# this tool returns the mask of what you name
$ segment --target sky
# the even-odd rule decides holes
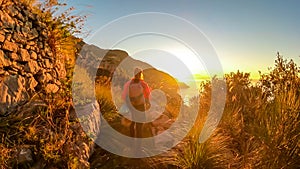
[[[258,78],[258,71],[267,72],[267,68],[274,65],[277,51],[287,59],[292,59],[300,66],[300,1],[294,0],[278,1],[280,0],[234,0],[212,0],[208,1],[168,0],[159,1],[155,0],[147,1],[101,0],[66,0],[67,4],[75,7],[75,14],[80,15],[88,15],[87,20],[85,25],[85,29],[90,31],[89,36],[83,38],[86,42],[102,47],[104,41],[114,36],[117,41],[117,33],[112,31],[103,35],[105,31],[101,31],[100,29],[114,25],[110,23],[122,20],[122,17],[139,13],[150,12],[169,14],[172,18],[177,17],[184,20],[189,24],[185,27],[181,25],[171,27],[164,31],[179,32],[188,34],[187,27],[197,27],[214,49],[217,56],[225,73],[239,70],[245,72],[250,72],[252,80]],[[194,74],[207,72],[206,62],[195,61],[196,55],[193,48],[189,48],[190,40],[176,41],[176,37],[168,36],[164,37],[157,34],[144,34],[142,35],[130,36],[126,38],[123,37],[113,46],[125,50],[133,57],[147,60],[155,66],[169,69],[170,64],[163,65],[164,61],[155,57],[151,60],[151,51],[157,55],[161,54],[161,57],[166,57],[173,53],[177,53],[179,58],[186,66],[191,68],[191,73]],[[114,30],[125,33],[128,29],[132,29],[132,32],[140,30],[153,21],[146,20],[139,25],[135,23],[133,27],[119,27]],[[160,24],[153,22],[159,26],[169,24],[162,19]],[[203,55],[202,58],[209,57],[208,55]],[[139,46],[138,50],[135,46]],[[129,21],[122,23],[129,23]],[[151,48],[150,45],[155,47]]]

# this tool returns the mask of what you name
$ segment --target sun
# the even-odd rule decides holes
[[[205,70],[203,69],[202,68],[201,63],[196,60],[191,57],[190,53],[185,53],[181,51],[179,53],[178,49],[174,50],[165,50],[150,49],[146,50],[140,51],[131,56],[135,59],[145,62],[149,64],[155,68],[169,74],[174,78],[181,82],[188,82],[192,80],[194,76],[192,75],[196,74],[199,74]]]
[[[144,34],[142,35],[133,36],[122,41],[115,46],[115,48],[122,49],[128,52],[131,57],[138,60],[145,62],[157,69],[165,72],[169,74],[179,81],[182,82],[188,82],[194,79],[194,74],[208,74],[202,60],[200,54],[198,54],[192,49],[184,43],[176,39],[170,37],[164,36],[157,34]]]

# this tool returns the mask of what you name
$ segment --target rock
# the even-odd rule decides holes
[[[27,50],[25,49],[21,49],[20,51],[21,61],[29,61],[30,60],[30,56]]]
[[[11,75],[18,75],[18,72],[15,70],[9,69],[7,72]]]
[[[66,74],[66,70],[65,67],[63,63],[59,61],[57,61],[55,65],[56,65],[55,68],[56,73],[57,73],[59,79],[64,78],[65,78],[67,73]]]
[[[2,67],[6,67],[11,65],[11,63],[9,59],[5,57],[5,56],[4,52],[0,49],[0,69]]]
[[[40,53],[43,58],[44,56],[45,58],[46,54],[44,50],[41,50]],[[37,47],[40,49],[43,49],[41,48]]]
[[[100,117],[100,109],[99,105],[97,101],[90,103],[83,104],[85,105],[80,105],[75,103],[75,111],[77,115],[77,116],[81,121],[80,123],[85,133],[89,133],[89,136],[90,138],[95,140],[100,133],[101,118]]]
[[[16,32],[19,32],[17,33],[21,32],[21,28],[19,24],[15,26],[17,27],[15,28]]]
[[[32,151],[30,149],[26,148],[22,148],[19,153],[17,159],[18,163],[21,164],[25,163],[29,163],[33,162],[32,153]]]
[[[27,44],[27,45],[32,46],[36,45],[36,42],[34,41],[29,41]]]
[[[1,69],[0,68],[0,75],[4,75],[6,71],[5,71]],[[1,68],[1,65],[0,67]]]
[[[23,11],[26,16],[29,16],[27,17],[33,20],[36,20],[37,19],[37,15],[28,10],[25,10]]]
[[[47,83],[51,80],[53,79],[51,75],[51,74],[43,72],[40,74],[40,77],[39,75],[37,79],[39,83]]]
[[[5,77],[3,81],[4,82],[3,85],[6,85],[9,89],[7,95],[11,96],[11,103],[16,103],[22,100],[23,96],[23,92],[25,91],[23,84],[25,83],[25,78],[19,75],[11,75],[6,77]],[[10,72],[11,74],[13,73],[11,72]]]
[[[44,59],[44,64],[45,68],[52,68],[52,64],[51,66],[49,59]]]
[[[59,87],[55,84],[47,84],[45,89],[46,93],[56,93],[59,89]]]
[[[26,84],[26,88],[31,90],[34,91],[36,90],[34,89],[38,84],[38,82],[34,79],[35,78],[31,76],[28,81],[27,86]]]
[[[12,60],[19,60],[19,56],[15,53],[10,53],[9,55]]]
[[[41,33],[41,34],[44,38],[48,38],[48,34],[46,30],[42,30]]]
[[[38,21],[37,22],[37,26],[41,28],[45,28],[46,28],[46,24],[44,22]],[[42,32],[47,32],[47,30],[43,29],[42,30]],[[46,33],[46,35],[47,35],[47,34]],[[46,36],[45,35],[45,37],[46,37]]]
[[[25,37],[28,37],[30,30],[28,27],[22,27],[21,30]]]
[[[0,34],[0,42],[4,42],[5,38],[5,36],[6,35]]]
[[[53,55],[52,51],[50,47],[45,47],[44,49],[46,53],[48,56],[48,57],[52,58],[53,56]]]
[[[15,22],[12,17],[11,17],[6,13],[1,10],[0,13],[0,18],[3,24],[4,29],[5,28],[14,29],[15,25]]]
[[[19,20],[18,24],[20,27],[24,27],[24,22],[26,21],[21,21]]]
[[[18,14],[20,12],[13,6],[9,6],[7,7],[8,13],[11,15],[9,16],[14,16]]]
[[[6,41],[13,42],[11,40],[12,34],[10,33],[8,34],[6,34]]]
[[[0,115],[4,115],[7,111],[8,107],[9,109],[8,105],[11,103],[11,99],[9,94],[8,93],[9,88],[3,83],[0,83]]]
[[[5,39],[4,45],[3,43],[2,49],[5,50],[9,51],[14,52],[16,53],[18,50],[18,45],[15,43],[10,42],[6,40]]]
[[[33,28],[32,30],[28,35],[28,39],[31,40],[36,38],[40,35],[39,34],[36,29],[37,28]]]
[[[22,14],[20,13],[18,13],[17,16],[18,19],[24,22],[26,20]]]
[[[15,42],[19,43],[26,44],[26,40],[23,34],[19,32],[14,32],[13,37],[13,38],[15,41]]]
[[[63,85],[62,84],[60,81],[55,79],[54,82],[56,84],[59,86]]]
[[[31,59],[37,60],[37,56],[36,52],[32,51],[30,51],[30,55]]]
[[[37,42],[37,44],[38,48],[42,49],[43,47],[43,43],[41,42]]]
[[[34,60],[29,60],[28,63],[27,62],[24,68],[25,72],[29,73],[36,74],[40,68],[39,67],[36,61]]]
[[[0,93],[0,103],[6,103],[7,101],[6,96],[7,98],[8,92],[8,88],[4,83],[0,83],[0,90],[1,88]]]
[[[19,63],[15,62],[12,62],[11,66],[10,67],[11,69],[17,72],[19,72],[17,71],[22,69]]]
[[[25,22],[25,27],[29,27],[31,30],[32,26],[32,22],[28,21]]]

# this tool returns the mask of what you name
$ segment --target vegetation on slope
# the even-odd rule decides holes
[[[259,82],[255,85],[251,84],[248,73],[243,73],[239,72],[226,75],[227,90],[227,95],[226,104],[221,122],[211,138],[202,144],[198,143],[198,137],[210,105],[210,82],[205,83],[201,94],[199,118],[190,137],[188,145],[174,160],[176,165],[180,168],[299,168],[300,148],[300,87],[299,68],[292,60],[288,62],[278,54],[274,68],[270,69],[269,73],[261,75]]]

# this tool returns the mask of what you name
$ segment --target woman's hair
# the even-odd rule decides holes
[[[134,72],[134,76],[133,80],[136,82],[141,81],[139,80],[143,80],[143,70],[142,69],[137,67],[138,68],[135,68]]]

